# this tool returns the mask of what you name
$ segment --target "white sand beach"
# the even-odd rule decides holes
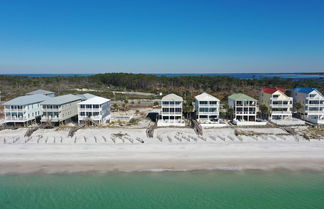
[[[79,130],[74,137],[67,137],[69,130],[38,130],[29,138],[23,137],[27,130],[23,129],[0,131],[0,174],[17,173],[63,173],[86,172],[118,172],[141,171],[158,171],[165,170],[172,171],[195,170],[243,170],[247,169],[260,170],[285,169],[290,170],[315,170],[324,171],[324,139],[307,140],[300,136],[293,136],[279,128],[235,128],[239,131],[259,133],[253,136],[240,135],[236,137],[234,128],[224,128],[204,129],[204,137],[198,137],[191,128],[162,128],[156,129],[153,138],[146,138],[145,129],[117,128],[88,128]]]

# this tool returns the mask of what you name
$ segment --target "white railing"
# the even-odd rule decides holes
[[[272,111],[271,114],[274,115],[279,115],[277,114],[284,115],[290,115],[293,113],[289,111]]]
[[[25,112],[25,109],[4,109],[6,113],[7,112]]]
[[[208,112],[201,112],[201,111],[197,113],[200,115],[213,114],[217,115],[220,113],[218,111]]]
[[[294,105],[290,104],[270,104],[271,107],[291,107]]]
[[[99,108],[79,108],[80,111],[89,112],[98,112],[102,110]]]
[[[305,106],[315,106],[324,107],[324,104],[313,104],[307,103],[309,104],[305,104]]]
[[[255,114],[255,111],[249,111],[251,112],[247,111],[236,111],[236,114],[245,114],[250,115],[253,114],[251,115]]]
[[[161,115],[182,115],[182,112],[161,112]]]
[[[8,116],[10,117],[6,116],[5,119],[6,120],[18,120],[16,121],[21,120],[27,120],[27,117],[17,117],[13,116],[13,117]]]
[[[101,120],[102,118],[102,116],[100,115],[96,116],[89,116],[91,117],[87,116],[80,116],[79,119],[80,120],[84,119],[89,118],[93,120]]]
[[[320,111],[321,110],[305,110],[306,113],[317,114],[324,114],[324,110]]]

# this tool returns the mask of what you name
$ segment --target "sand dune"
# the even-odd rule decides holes
[[[78,131],[75,136],[71,138],[67,137],[68,130],[57,131],[53,130],[38,130],[29,138],[23,138],[26,129],[0,131],[0,173],[29,173],[38,172],[49,173],[94,172],[139,171],[149,170],[154,171],[169,170],[173,171],[178,170],[227,169],[279,169],[300,170],[307,169],[324,171],[324,140],[314,140],[308,141],[302,138],[286,134],[282,129],[274,128],[261,128],[256,131],[263,134],[252,136],[235,136],[233,128],[227,128],[205,129],[203,137],[198,137],[191,128],[161,128],[156,130],[153,138],[147,138],[144,129],[83,129]],[[250,129],[241,129],[246,132]]]

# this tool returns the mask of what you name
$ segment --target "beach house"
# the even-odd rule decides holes
[[[236,94],[233,94],[228,97],[228,101],[229,109],[230,107],[233,111],[233,123],[237,125],[264,125],[260,123],[255,123],[256,119],[257,109],[257,100],[247,95],[240,93]]]
[[[28,125],[29,122],[35,121],[42,116],[42,110],[41,103],[49,98],[51,98],[47,96],[42,94],[35,94],[31,95],[21,96],[8,101],[3,104],[4,105],[5,123],[15,124],[19,123],[23,123],[24,125]]]
[[[164,96],[161,101],[160,120],[158,120],[158,125],[161,126],[185,126],[182,114],[183,112],[183,98],[175,94],[169,94],[165,96]]]
[[[195,96],[195,115],[198,122],[203,123],[215,122],[218,121],[219,117],[219,113],[220,101],[219,99],[207,93],[202,93],[202,94]]]
[[[67,95],[58,96],[54,97],[50,97],[41,103],[42,107],[43,113],[41,120],[41,122],[46,122],[59,123],[64,122],[73,118],[77,116],[78,114],[78,103],[82,102],[82,97],[75,95],[69,94]]]
[[[53,97],[55,96],[55,93],[53,92],[41,89],[40,89],[33,91],[26,94],[27,95],[29,95],[42,94],[46,96]]]
[[[317,124],[324,124],[324,97],[322,93],[317,89],[315,88],[311,88],[297,87],[292,90],[292,94],[294,102],[294,110],[300,113],[302,119]]]
[[[285,89],[281,88],[262,88],[260,92],[260,97],[259,102],[267,107],[270,113],[269,118],[271,120],[292,120],[292,115],[293,99],[292,97],[288,97],[285,93]]]
[[[101,97],[96,96],[81,102],[78,105],[78,120],[79,124],[85,123],[86,122],[93,125],[100,125],[106,123],[110,121],[110,103],[111,105],[110,99],[108,99]]]

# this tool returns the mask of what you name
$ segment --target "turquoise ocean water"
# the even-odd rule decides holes
[[[226,209],[293,209],[324,208],[324,173],[259,172],[173,172],[164,172],[160,173],[128,173],[96,175],[23,175],[0,176],[0,209],[72,209],[79,208],[96,209],[101,208],[124,209],[162,209],[166,208],[183,209],[215,209],[219,208]]]

